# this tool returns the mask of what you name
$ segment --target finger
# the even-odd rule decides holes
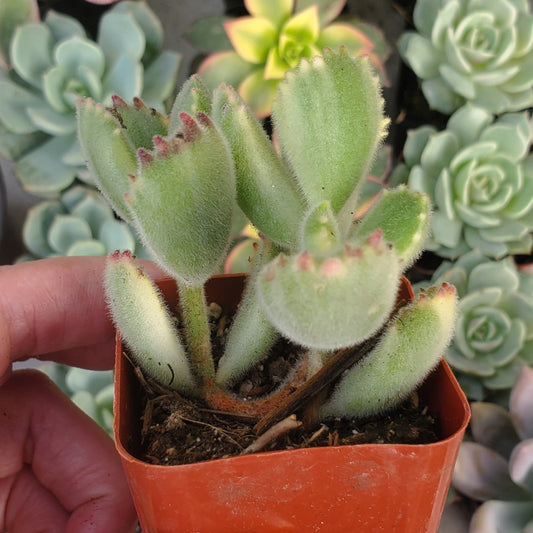
[[[45,375],[37,371],[16,371],[0,390],[0,412],[2,416],[0,427],[0,479],[8,479],[20,474],[26,464],[30,467],[36,480],[49,492],[70,515],[65,531],[74,533],[101,532],[128,532],[133,530],[136,520],[129,492],[119,458],[115,451],[113,442],[101,428],[69,401]],[[21,502],[17,498],[20,492],[14,491],[0,505],[6,507],[5,516],[17,521],[15,510],[20,512]],[[27,531],[39,531],[40,526]],[[32,520],[29,513],[25,520]]]
[[[26,466],[17,475],[0,481],[0,501],[8,501],[8,497],[11,502],[4,517],[0,519],[0,523],[5,528],[1,531],[8,531],[12,533],[26,533],[32,531],[64,531],[68,520],[69,515],[53,495],[36,480],[30,468]]]
[[[113,341],[113,328],[107,314],[102,281],[105,257],[60,257],[0,267],[0,376],[6,371],[11,361],[47,354],[52,361],[56,352],[63,352],[63,362],[73,365],[83,364],[92,368],[101,368],[102,364],[96,361],[78,360],[78,352],[72,349]],[[143,262],[148,274],[161,276],[162,272],[150,262]]]

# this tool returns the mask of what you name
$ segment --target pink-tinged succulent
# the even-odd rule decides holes
[[[429,225],[429,199],[423,194],[411,192],[405,187],[384,191],[358,224],[353,224],[362,182],[387,129],[379,83],[366,58],[355,58],[342,47],[339,54],[329,50],[308,60],[304,59],[279,84],[272,114],[277,147],[233,88],[223,85],[211,93],[196,75],[186,82],[177,97],[168,121],[137,101],[131,106],[115,97],[112,109],[88,99],[78,102],[79,137],[92,176],[118,211],[129,218],[157,262],[178,281],[183,337],[168,316],[160,296],[128,254],[114,254],[107,263],[105,286],[111,313],[133,356],[145,373],[181,393],[202,396],[215,409],[217,402],[237,402],[229,391],[266,355],[280,335],[306,348],[311,375],[337,350],[369,341],[368,364],[354,366],[336,388],[334,397],[319,416],[365,416],[393,407],[415,388],[438,362],[452,335],[456,305],[455,291],[446,285],[428,291],[397,313],[394,305],[401,275],[421,250]],[[204,284],[226,259],[237,209],[243,212],[261,235],[254,265],[220,359],[213,359]],[[364,383],[367,393],[354,392],[354,383]]]
[[[199,68],[199,73],[208,86],[214,89],[222,82],[237,88],[240,95],[260,118],[269,116],[277,86],[287,70],[296,67],[301,58],[311,58],[322,53],[324,48],[338,49],[341,44],[353,55],[370,55],[375,66],[383,69],[381,61],[375,53],[375,42],[364,32],[364,25],[358,26],[345,22],[332,22],[342,11],[347,0],[319,0],[312,2],[304,0],[245,0],[244,4],[250,15],[227,20],[223,24],[223,30],[229,39],[221,47],[231,44],[229,49],[220,50],[221,46],[216,45],[217,51],[206,58]],[[204,43],[208,38],[204,32],[191,32],[193,42],[204,50],[213,49]],[[376,32],[372,30],[371,35],[376,39]]]

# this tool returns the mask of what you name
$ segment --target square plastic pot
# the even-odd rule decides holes
[[[215,460],[190,465],[166,466],[153,465],[138,459],[139,426],[141,389],[131,364],[123,355],[121,343],[117,338],[115,385],[115,441],[128,479],[143,533],[223,533],[326,532],[355,531],[359,533],[392,532],[432,533],[437,531],[459,446],[470,417],[468,402],[444,360],[419,389],[420,398],[438,422],[441,437],[438,442],[422,445],[369,444],[267,452]],[[244,283],[244,276],[229,275],[212,278],[207,287],[208,301],[215,301],[230,312],[236,309]],[[159,284],[172,306],[177,302],[174,281],[164,280]]]

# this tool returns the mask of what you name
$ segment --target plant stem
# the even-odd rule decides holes
[[[207,315],[207,305],[203,286],[188,286],[180,283],[179,288],[180,304],[187,342],[192,366],[195,374],[199,379],[203,388],[208,388],[213,386],[215,372],[211,349],[210,332]]]

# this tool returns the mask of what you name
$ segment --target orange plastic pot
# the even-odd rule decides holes
[[[115,388],[115,441],[127,475],[143,533],[222,533],[325,532],[356,531],[360,533],[390,532],[429,533],[437,531],[458,449],[470,416],[468,402],[444,360],[420,388],[420,396],[440,425],[441,441],[425,445],[370,444],[267,452],[178,466],[155,466],[136,458],[137,452],[140,387],[131,365],[123,355],[119,341],[117,346]],[[243,276],[214,277],[207,286],[208,298],[230,311],[235,309],[244,281]],[[175,302],[175,285],[171,280],[160,284],[171,304]]]

